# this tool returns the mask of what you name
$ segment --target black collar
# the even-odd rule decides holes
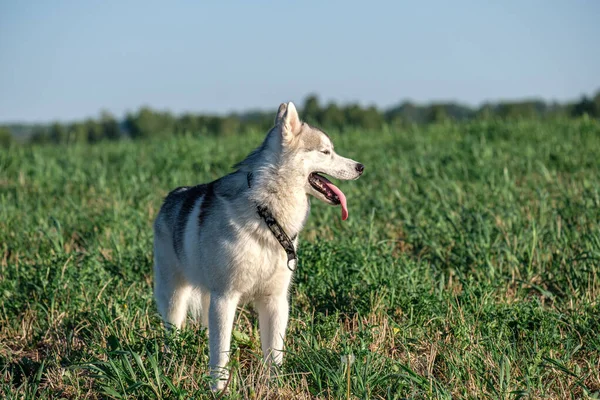
[[[287,254],[287,266],[290,271],[295,271],[297,264],[297,256],[293,241],[296,239],[297,235],[296,235],[290,239],[284,230],[267,207],[263,205],[257,205],[257,214],[262,218],[277,240]],[[251,188],[252,175],[251,171],[247,176],[248,187]]]

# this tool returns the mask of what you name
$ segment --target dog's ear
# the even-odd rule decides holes
[[[278,110],[275,120],[275,125],[282,125],[283,118],[285,113],[287,109],[287,104],[285,103],[281,103]]]
[[[281,124],[281,129],[283,138],[287,140],[291,140],[294,136],[299,134],[301,130],[301,122],[297,111],[295,105],[291,102],[289,102],[286,107],[285,111],[283,114]],[[280,112],[282,108],[280,105]]]

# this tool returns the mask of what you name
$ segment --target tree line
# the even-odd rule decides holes
[[[541,100],[531,100],[511,102],[488,103],[476,108],[452,102],[421,105],[408,101],[386,110],[380,110],[373,106],[363,107],[357,104],[339,105],[333,102],[323,105],[315,95],[307,96],[301,110],[303,119],[320,127],[332,129],[343,129],[347,127],[356,127],[374,131],[385,125],[397,126],[477,119],[544,119],[578,117],[584,115],[594,118],[600,118],[600,90],[593,98],[585,97],[571,103],[545,102]],[[27,137],[30,143],[58,143],[62,144],[93,143],[104,140],[116,140],[127,137],[133,139],[189,134],[194,135],[229,135],[256,130],[265,131],[272,126],[274,112],[250,112],[223,116],[188,113],[177,116],[169,112],[153,110],[148,107],[143,107],[134,113],[128,113],[124,120],[119,121],[116,117],[107,112],[101,112],[99,118],[70,123],[55,122],[47,125],[16,125],[0,126],[0,146],[8,146],[14,141],[14,137]]]

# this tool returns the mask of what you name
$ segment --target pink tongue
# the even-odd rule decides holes
[[[345,196],[343,192],[337,187],[332,183],[328,181],[327,181],[325,182],[324,182],[328,187],[331,190],[336,194],[340,201],[342,208],[342,220],[344,220],[345,221],[348,217],[347,201]]]

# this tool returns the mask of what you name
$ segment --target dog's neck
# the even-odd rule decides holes
[[[296,236],[304,226],[310,209],[310,203],[305,188],[307,178],[295,166],[295,164],[283,150],[280,133],[275,127],[270,130],[262,144],[252,152],[241,162],[236,165],[240,172],[252,175],[252,181],[251,188],[248,188],[249,198],[255,205],[267,207],[287,234],[291,237]]]
[[[310,207],[309,198],[305,191],[305,179],[299,172],[288,169],[283,166],[271,165],[247,172],[249,184],[249,199],[258,206],[266,207],[284,230],[291,237],[296,236],[303,228],[307,218]]]

